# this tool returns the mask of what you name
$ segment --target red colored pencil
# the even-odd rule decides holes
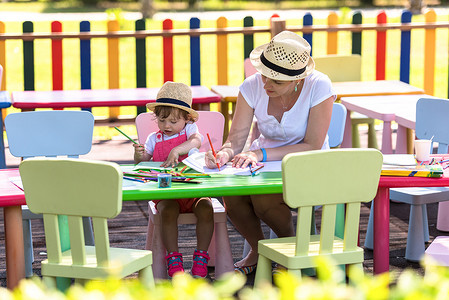
[[[214,158],[216,159],[216,153],[213,147],[213,145],[210,138],[209,133],[207,133],[207,135],[210,145]],[[216,162],[217,166],[220,172],[220,168],[218,162]]]

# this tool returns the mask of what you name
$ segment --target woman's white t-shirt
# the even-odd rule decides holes
[[[307,129],[307,125],[309,114],[311,108],[332,96],[336,99],[336,95],[333,90],[331,82],[328,76],[318,71],[314,70],[310,75],[305,78],[303,87],[298,99],[292,108],[284,113],[280,122],[273,116],[268,114],[268,106],[269,98],[264,89],[261,74],[257,73],[247,78],[241,85],[239,89],[242,95],[250,107],[254,109],[254,114],[257,120],[258,128],[261,134],[251,145],[250,150],[254,150],[262,148],[272,148],[296,144],[300,143],[304,138]],[[328,137],[327,134],[322,149],[329,149]]]
[[[153,155],[154,150],[156,142],[156,136],[157,132],[152,132],[147,138],[146,142],[145,143],[145,149],[148,154]],[[199,133],[198,127],[197,127],[196,123],[187,123],[185,127],[187,139],[192,135],[196,133]],[[179,137],[179,133],[171,136],[166,136],[168,135],[163,134],[163,140],[169,140],[173,138]],[[203,136],[201,134],[201,140],[203,140]]]

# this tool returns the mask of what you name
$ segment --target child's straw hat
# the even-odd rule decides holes
[[[182,83],[168,81],[164,83],[164,84],[158,92],[156,102],[148,103],[146,106],[149,110],[154,111],[155,106],[170,106],[187,111],[192,116],[194,120],[198,120],[198,113],[191,108],[192,102],[192,92],[189,86]]]
[[[305,39],[293,32],[287,31],[283,31],[275,36],[268,44],[261,45],[253,50],[250,55],[251,62],[257,71],[267,77],[276,80],[290,81],[304,78],[311,74],[315,67],[315,63],[310,55],[311,47],[309,43]]]

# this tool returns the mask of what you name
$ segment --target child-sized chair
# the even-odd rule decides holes
[[[214,213],[214,232],[209,249],[210,260],[207,266],[215,266],[215,277],[217,278],[225,273],[234,271],[232,255],[227,230],[227,216],[223,206],[217,199],[212,198]],[[152,250],[154,259],[153,268],[154,277],[158,279],[163,279],[167,278],[167,270],[165,258],[166,250],[163,245],[160,230],[160,217],[152,201],[149,201],[149,207],[148,209],[149,219],[146,244],[146,249]],[[208,111],[198,111],[199,117],[197,124],[200,133],[204,136],[209,132],[214,148],[214,149],[221,149],[223,135],[224,121],[224,117],[220,112]],[[148,135],[152,132],[159,131],[153,113],[141,113],[136,118],[136,125],[138,137],[140,143],[145,143]],[[178,220],[178,224],[196,224],[197,220],[193,213],[184,213],[179,215]],[[210,151],[210,146],[207,137],[205,137],[201,146],[200,151]]]
[[[364,259],[363,248],[357,247],[361,203],[371,201],[376,195],[382,164],[382,154],[376,149],[333,149],[294,153],[286,155],[282,162],[283,194],[284,200],[289,207],[298,209],[296,236],[292,237],[263,240],[259,241],[258,246],[259,256],[255,280],[255,286],[260,286],[265,282],[271,282],[272,275],[271,260],[287,268],[289,272],[301,276],[301,269],[317,267],[317,263],[314,258],[320,255],[325,256],[337,265],[355,265],[361,268]],[[345,211],[344,238],[335,237],[335,224],[337,204],[345,204]],[[311,234],[311,221],[313,206],[323,205],[320,234]]]
[[[91,150],[94,122],[94,117],[90,112],[84,111],[72,111],[57,110],[53,111],[42,111],[24,112],[8,114],[5,119],[5,128],[7,135],[9,150],[13,156],[25,159],[38,156],[45,156],[50,157],[65,156],[73,158],[86,154]],[[42,215],[37,215],[29,211],[27,205],[22,206],[23,229],[25,258],[25,273],[27,277],[33,276],[32,267],[32,263],[34,260],[31,225],[31,219],[41,219]],[[89,219],[84,219],[84,225],[86,242],[89,246],[94,244],[91,223]]]
[[[47,285],[56,286],[56,277],[75,278],[75,282],[82,284],[86,280],[105,278],[112,276],[118,276],[122,278],[138,271],[143,284],[149,287],[155,286],[151,269],[152,261],[152,251],[117,248],[110,248],[109,241],[107,219],[114,218],[122,211],[122,171],[117,163],[77,159],[47,158],[32,158],[22,162],[19,167],[21,177],[28,206],[33,213],[43,214],[46,243],[48,259],[42,262],[41,271],[43,278]],[[95,235],[95,246],[86,246],[84,241],[82,216],[92,218]],[[61,252],[61,240],[65,239],[61,225],[60,220],[67,220],[71,249]]]
[[[449,213],[449,202],[449,188],[445,187],[417,188],[394,188],[390,189],[390,199],[398,202],[410,204],[409,225],[407,239],[405,258],[411,261],[420,261],[425,251],[425,244],[429,239],[429,235],[427,211],[427,204],[439,202],[437,229],[441,230],[438,224],[448,223]],[[416,105],[416,119],[415,134],[418,139],[431,139],[433,136],[433,142],[438,143],[438,154],[447,154],[449,142],[449,100],[445,99],[429,98],[420,98]],[[373,249],[373,208],[371,208],[365,243],[365,247],[369,249]],[[445,229],[449,231],[449,226]]]

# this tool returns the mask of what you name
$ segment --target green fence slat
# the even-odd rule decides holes
[[[23,40],[23,59],[24,81],[24,91],[35,90],[34,67],[34,40],[27,41]],[[33,23],[30,21],[25,21],[22,26],[23,33],[33,33],[34,29],[33,28]]]

